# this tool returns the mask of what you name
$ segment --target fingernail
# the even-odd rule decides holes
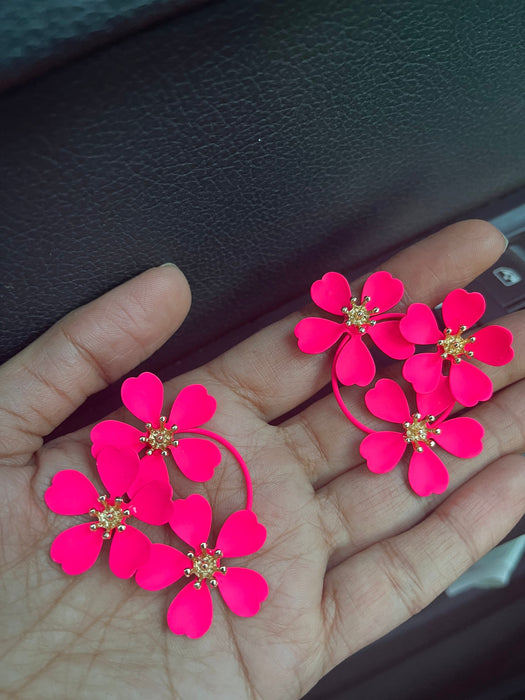
[[[178,267],[178,266],[171,262],[167,262],[163,264],[158,267]]]
[[[505,240],[505,247],[503,252],[505,252],[507,250],[509,243],[509,241],[507,237],[502,234]]]

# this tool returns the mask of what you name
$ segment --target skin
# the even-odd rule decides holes
[[[331,353],[307,356],[298,351],[292,328],[313,309],[294,314],[258,333],[209,364],[166,384],[166,408],[187,383],[201,382],[218,401],[217,413],[207,426],[230,440],[247,460],[253,478],[255,511],[269,533],[261,552],[234,563],[261,571],[269,583],[270,595],[255,618],[241,619],[230,613],[214,590],[214,620],[210,631],[198,641],[172,635],[165,622],[166,611],[180,584],[154,593],[140,590],[133,580],[117,580],[108,569],[106,552],[83,576],[69,577],[49,557],[49,545],[59,532],[86,519],[55,515],[46,508],[42,497],[54,474],[64,468],[82,470],[99,486],[89,444],[89,427],[43,445],[43,438],[90,395],[117,381],[168,339],[183,321],[191,301],[185,276],[174,265],[149,270],[71,314],[0,369],[0,453],[1,581],[0,636],[2,698],[120,697],[132,698],[299,698],[337,663],[392,629],[432,601],[451,582],[506,535],[525,511],[524,373],[525,369],[524,314],[518,313],[499,321],[514,333],[515,360],[501,369],[484,366],[496,388],[493,399],[464,413],[480,420],[485,427],[484,452],[471,461],[445,456],[451,479],[447,493],[422,499],[408,489],[405,461],[387,475],[370,474],[358,453],[362,436],[341,414],[331,394],[275,426],[276,420],[311,397],[329,380]],[[395,256],[382,267],[403,280],[407,291],[399,309],[414,301],[436,304],[453,288],[464,286],[497,260],[505,247],[501,234],[486,222],[470,221],[456,224]],[[233,460],[226,455],[210,483],[195,486],[172,469],[174,490],[180,498],[199,491],[209,498],[213,507],[215,533],[230,512],[244,507],[244,481]],[[362,390],[354,388],[343,394],[351,410],[374,425],[362,408]],[[174,535],[157,528],[146,531],[155,540],[179,545]],[[131,419],[122,410],[113,417]]]

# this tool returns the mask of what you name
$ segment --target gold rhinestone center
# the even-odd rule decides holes
[[[162,427],[150,430],[147,436],[147,442],[150,447],[155,450],[164,450],[172,444],[173,440],[173,431],[165,427]]]
[[[343,309],[343,313],[347,316],[347,325],[353,325],[358,327],[365,324],[369,324],[370,318],[370,314],[364,305],[353,304],[350,308],[346,307]]]
[[[100,496],[98,499],[103,506],[102,510],[93,508],[89,511],[90,515],[96,518],[96,522],[91,525],[90,529],[94,531],[100,528],[105,530],[103,535],[104,539],[108,539],[114,530],[124,531],[126,527],[124,523],[125,519],[130,516],[130,511],[126,508],[122,498],[116,498],[114,503],[109,502],[106,496]]]
[[[431,428],[429,424],[434,423],[435,416],[425,416],[423,419],[420,413],[414,413],[411,421],[403,423],[405,434],[404,438],[407,443],[411,443],[415,450],[419,452],[423,451],[422,443],[432,447],[436,444],[432,435],[440,435],[440,428]]]
[[[194,559],[193,562],[192,573],[201,581],[205,579],[212,579],[219,568],[218,558],[212,553],[205,552]]]
[[[366,333],[369,327],[376,325],[376,320],[370,320],[371,314],[375,314],[379,312],[379,307],[375,307],[371,310],[367,310],[366,306],[371,300],[369,296],[364,296],[362,305],[357,303],[357,297],[351,297],[351,307],[342,307],[341,311],[346,317],[345,325],[349,327],[353,326],[357,328],[360,333]]]
[[[200,552],[196,553],[191,552],[187,555],[193,566],[184,570],[184,575],[187,577],[195,576],[197,580],[193,584],[197,590],[201,588],[203,581],[207,581],[212,588],[217,587],[218,582],[215,576],[218,572],[225,575],[227,572],[227,568],[220,564],[220,559],[223,555],[222,550],[210,550],[205,542],[200,545]]]
[[[456,363],[460,363],[462,354],[472,358],[474,354],[472,350],[466,348],[467,345],[475,342],[476,338],[473,336],[469,338],[463,338],[462,333],[468,328],[464,326],[460,326],[457,333],[453,333],[451,328],[446,328],[444,332],[444,338],[438,341],[437,346],[441,353],[443,359],[449,359]]]
[[[417,442],[419,441],[426,442],[428,434],[428,429],[426,424],[424,420],[418,421],[414,420],[406,430],[406,437],[412,442]]]
[[[170,429],[165,424],[167,420],[165,416],[160,416],[160,426],[155,429],[151,423],[146,423],[147,434],[140,437],[140,442],[144,443],[147,447],[146,455],[152,455],[156,450],[160,451],[163,456],[168,456],[168,447],[174,447],[178,446],[178,442],[174,436],[178,429],[177,425],[172,425]]]
[[[444,354],[451,355],[454,357],[464,354],[467,340],[462,337],[460,333],[457,334],[445,336],[443,343],[441,347]]]

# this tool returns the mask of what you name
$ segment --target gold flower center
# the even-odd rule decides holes
[[[168,447],[176,447],[178,443],[174,436],[178,429],[177,425],[173,425],[169,429],[165,424],[166,420],[166,416],[160,416],[160,427],[154,429],[151,423],[146,424],[147,435],[141,437],[140,441],[148,446],[147,454],[151,455],[156,451],[160,451],[163,456],[168,456]]]
[[[218,572],[226,574],[228,568],[220,565],[220,559],[223,555],[221,550],[210,550],[205,542],[200,545],[200,552],[196,553],[191,552],[187,555],[192,563],[192,567],[184,569],[184,575],[187,577],[194,575],[197,579],[193,585],[196,589],[200,589],[203,581],[208,581],[210,585],[214,588],[218,585],[215,575]]]
[[[109,539],[115,528],[122,532],[127,528],[124,522],[126,518],[130,516],[130,511],[123,507],[123,498],[115,498],[114,503],[109,502],[104,494],[98,498],[99,502],[103,505],[103,510],[93,508],[88,512],[98,520],[90,526],[91,531],[95,531],[100,528],[105,530],[102,538]]]
[[[412,415],[412,421],[408,421],[402,424],[405,431],[405,441],[411,444],[417,452],[422,452],[423,448],[420,443],[424,443],[430,447],[435,447],[435,442],[432,438],[432,435],[439,435],[441,431],[439,428],[432,429],[429,424],[435,421],[435,417],[430,415],[423,418],[418,412]]]
[[[370,297],[365,296],[362,304],[357,304],[357,297],[352,297],[350,306],[342,307],[341,311],[346,317],[345,325],[357,327],[360,333],[365,333],[368,326],[373,326],[377,323],[369,318],[371,314],[379,312],[379,307],[376,307],[370,311],[366,308],[366,304],[370,302]]]
[[[164,449],[168,447],[172,442],[173,438],[173,432],[166,428],[162,427],[157,429],[152,429],[149,433],[147,437],[147,441],[151,448],[156,449]]]
[[[443,359],[449,359],[457,363],[461,362],[461,355],[466,355],[473,358],[474,354],[472,350],[467,350],[466,346],[475,341],[475,337],[463,338],[462,333],[468,328],[465,326],[460,326],[458,332],[454,334],[450,328],[445,329],[443,339],[439,340],[437,345]]]

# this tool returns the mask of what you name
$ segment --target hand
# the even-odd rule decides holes
[[[90,395],[118,380],[162,344],[181,323],[189,307],[189,288],[177,267],[161,267],[146,272],[70,315],[1,368],[0,480],[2,555],[2,603],[0,621],[4,694],[19,698],[207,698],[280,698],[301,696],[338,662],[383,635],[422,608],[511,529],[525,511],[524,426],[525,420],[525,340],[523,314],[515,314],[500,321],[514,332],[516,355],[511,365],[488,369],[496,389],[493,399],[468,411],[485,425],[484,452],[473,460],[446,459],[452,481],[446,494],[423,499],[414,495],[407,485],[406,464],[385,475],[370,474],[357,451],[363,435],[347,422],[331,394],[276,426],[270,424],[311,397],[330,379],[331,354],[305,355],[298,350],[292,329],[303,314],[294,314],[260,332],[207,365],[166,384],[168,402],[188,383],[203,383],[219,404],[209,428],[231,440],[247,461],[254,483],[254,510],[269,532],[264,548],[245,563],[265,575],[271,591],[258,616],[242,620],[228,611],[214,592],[214,620],[210,631],[198,641],[172,635],[164,618],[178,585],[155,593],[143,591],[133,581],[114,578],[102,556],[92,569],[78,577],[67,576],[49,557],[49,546],[57,534],[73,524],[75,519],[56,515],[45,507],[43,496],[54,474],[64,468],[79,469],[96,480],[87,428],[43,445],[42,439]],[[383,267],[404,281],[406,292],[401,308],[415,300],[435,305],[451,289],[466,285],[499,257],[505,245],[500,233],[487,224],[473,221],[456,224],[395,256]],[[174,474],[173,483],[180,498],[200,490],[211,500],[217,525],[233,510],[245,507],[243,480],[233,461],[226,457],[204,489]],[[353,387],[344,394],[351,409],[363,404],[362,391]],[[151,535],[159,542],[158,527]]]

